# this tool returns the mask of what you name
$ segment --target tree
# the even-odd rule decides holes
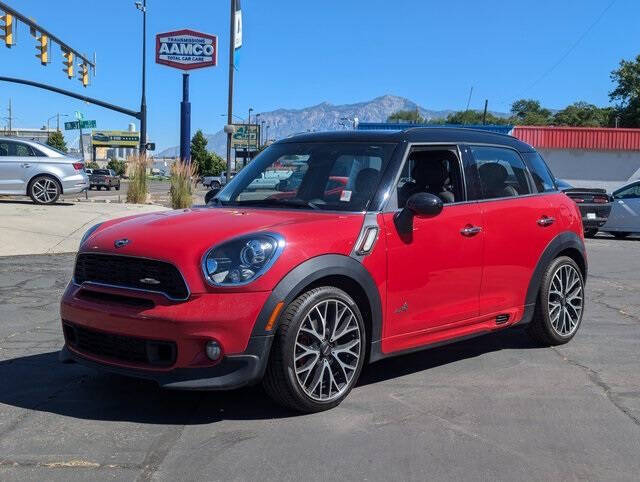
[[[628,61],[624,60],[620,61],[619,68],[611,72],[610,79],[617,85],[609,94],[610,101],[617,101],[618,114],[620,118],[620,125],[624,127],[640,127],[640,55],[638,55],[635,60]]]
[[[126,173],[126,162],[124,161],[120,161],[116,159],[112,159],[108,161],[107,167],[108,169],[112,169],[117,175],[122,176]]]
[[[539,101],[531,99],[521,99],[516,101],[512,104],[511,111],[513,115],[511,119],[511,123],[522,125],[548,125],[552,123],[552,114],[550,110],[542,107],[541,106]]]
[[[464,111],[459,111],[448,115],[446,119],[445,123],[449,124],[472,125],[478,125],[483,124],[483,112],[472,110],[466,110]],[[486,116],[485,123],[491,125],[504,125],[509,124],[509,119],[496,116],[488,112]]]
[[[99,166],[97,162],[93,161],[90,161],[85,164],[85,168],[92,169],[99,169]]]
[[[198,174],[202,175],[210,170],[213,159],[211,155],[206,148],[208,141],[201,130],[199,128],[191,139],[191,161],[196,167]]]
[[[592,104],[584,102],[577,102],[557,112],[553,117],[553,124],[563,126],[596,127],[605,127],[611,125],[614,114],[614,109],[610,108],[600,108]]]
[[[46,144],[52,147],[62,151],[66,153],[67,149],[66,143],[64,139],[63,133],[60,131],[56,131],[49,134]]]
[[[418,109],[413,110],[401,110],[396,112],[392,114],[388,117],[387,122],[404,122],[415,123],[420,124],[425,122],[425,119],[419,114]]]
[[[212,160],[210,170],[205,174],[216,176],[221,176],[222,172],[226,171],[226,160],[222,158],[222,157],[215,153],[210,153],[210,154]]]

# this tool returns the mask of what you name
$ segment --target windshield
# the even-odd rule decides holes
[[[353,211],[362,211],[366,209],[378,185],[381,176],[397,144],[356,142],[326,143],[306,143],[280,143],[272,145],[260,154],[229,183],[213,200],[213,204],[328,210]]]
[[[110,174],[109,170],[105,169],[95,169],[93,172],[93,174],[102,175],[110,175]]]

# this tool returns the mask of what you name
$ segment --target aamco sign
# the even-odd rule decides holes
[[[217,36],[186,29],[181,30],[157,34],[156,37],[156,63],[165,65],[183,70],[187,70],[213,66],[217,65]]]

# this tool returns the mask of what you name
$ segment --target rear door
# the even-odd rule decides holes
[[[484,266],[480,294],[479,310],[481,316],[508,315],[508,319],[519,318],[534,269],[544,250],[557,233],[556,212],[550,197],[539,191],[530,174],[521,155],[516,150],[503,146],[468,146],[473,161],[480,191],[475,193],[479,203],[485,236],[484,251]]]

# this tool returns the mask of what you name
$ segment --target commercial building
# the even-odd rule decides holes
[[[56,132],[56,129],[43,127],[44,128],[13,128],[10,130],[7,128],[0,130],[0,136],[7,137],[16,137],[39,142],[46,142],[50,133]]]

